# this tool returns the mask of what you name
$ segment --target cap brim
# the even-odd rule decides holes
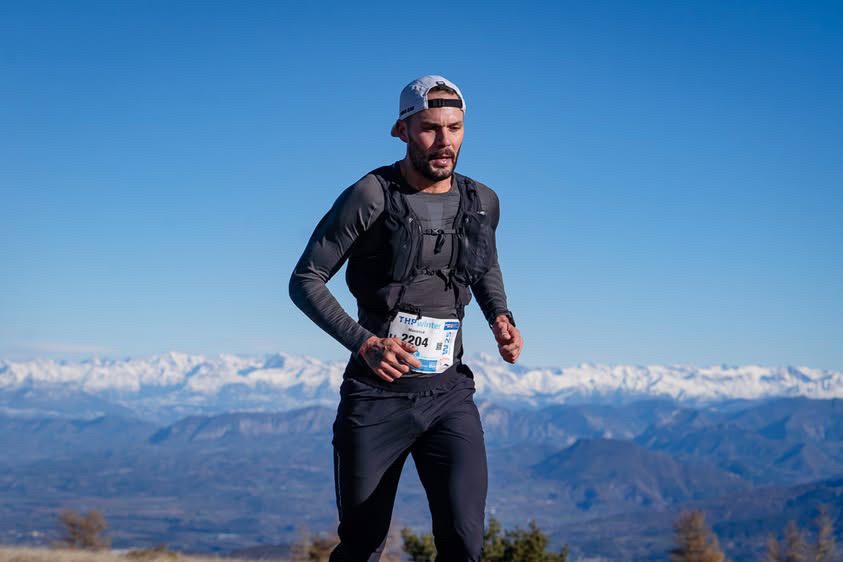
[[[393,124],[391,131],[391,136],[394,137],[398,137],[398,130],[397,123],[398,125],[398,120],[396,120],[395,124]]]

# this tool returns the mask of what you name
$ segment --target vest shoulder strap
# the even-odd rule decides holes
[[[390,165],[386,165],[369,172],[377,178],[383,190],[384,200],[384,209],[389,214],[397,216],[405,215],[405,211],[402,198],[401,199],[398,179],[394,167]]]
[[[457,181],[457,185],[460,190],[461,199],[465,200],[460,202],[466,211],[473,212],[482,210],[482,205],[480,200],[479,193],[475,180],[467,176],[454,172],[454,175]]]

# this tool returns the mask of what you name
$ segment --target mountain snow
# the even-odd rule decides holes
[[[0,411],[12,414],[42,409],[45,397],[51,394],[67,399],[68,391],[78,394],[73,407],[87,409],[66,414],[95,415],[103,401],[135,412],[138,416],[158,421],[174,419],[191,414],[208,414],[234,410],[277,411],[318,404],[335,407],[345,362],[326,362],[310,357],[280,353],[257,357],[226,354],[207,356],[172,352],[145,358],[110,359],[94,358],[75,362],[40,359],[19,362],[0,360]],[[512,407],[534,407],[570,402],[616,403],[645,398],[668,398],[691,403],[801,396],[820,399],[843,398],[843,372],[799,367],[662,365],[607,365],[587,363],[565,368],[535,368],[508,364],[496,357],[480,353],[465,360],[475,374],[478,397]]]

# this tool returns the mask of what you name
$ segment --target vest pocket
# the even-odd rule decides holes
[[[399,302],[402,294],[402,285],[392,282],[378,289],[374,295],[374,301],[379,304],[374,310],[383,315],[389,315]],[[388,322],[391,318],[385,320]]]
[[[409,230],[415,226],[410,222],[410,224],[403,224],[400,219],[391,215],[387,217],[386,224],[387,230],[390,234],[391,266],[391,275],[392,280],[398,281],[406,279],[415,265],[417,258],[417,253],[412,234]],[[412,217],[408,219],[412,222]]]
[[[494,233],[486,213],[470,212],[464,215],[463,220],[464,234],[461,238],[460,251],[460,262],[458,268],[464,271],[468,284],[473,284],[488,270],[496,253],[496,247]]]

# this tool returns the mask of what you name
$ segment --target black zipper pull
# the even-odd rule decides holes
[[[435,243],[434,252],[436,254],[440,253],[445,240],[444,230],[440,228],[437,232],[437,238]]]
[[[441,278],[442,278],[445,284],[445,291],[451,290],[453,286],[453,270],[448,270],[450,271],[446,274],[442,269],[438,269],[436,273]]]

